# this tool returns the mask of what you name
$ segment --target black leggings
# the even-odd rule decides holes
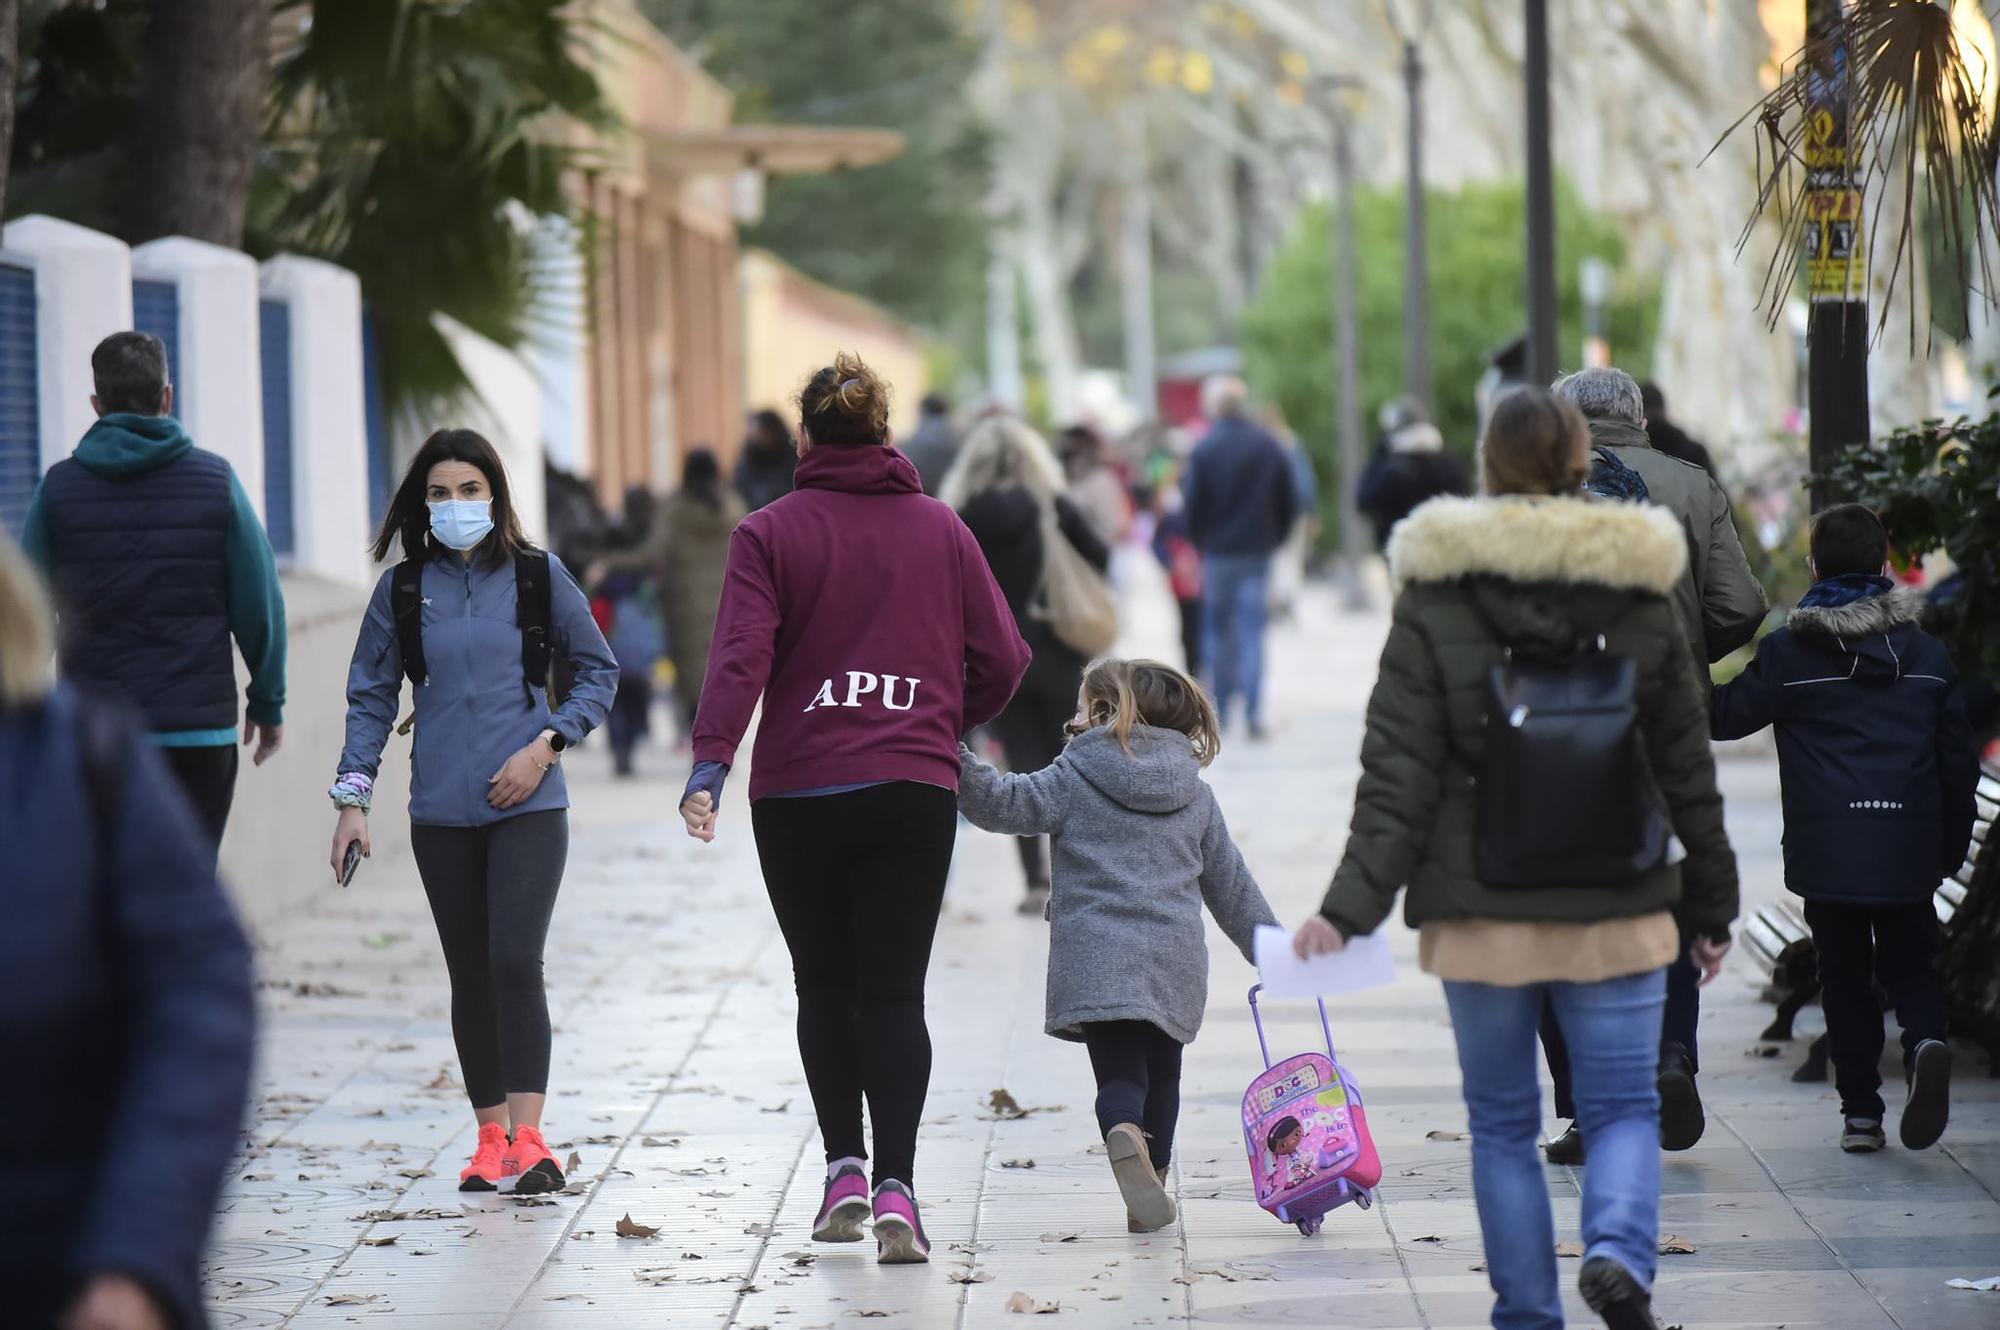
[[[555,809],[522,814],[478,828],[412,824],[412,847],[438,931],[452,986],[452,1026],[466,1092],[475,1109],[502,1105],[509,1093],[546,1094],[550,1061],[551,1029],[542,971],[543,950],[568,851],[567,810]]]
[[[752,808],[752,822],[767,891],[792,958],[798,1001],[797,1037],[828,1160],[868,1156],[861,1122],[864,1095],[875,1139],[874,1182],[893,1179],[912,1186],[916,1139],[930,1074],[931,1046],[924,1014],[924,983],[956,834],[956,800],[948,789],[897,781],[832,796],[760,799]]]
[[[1080,666],[1073,674],[1056,669],[1053,661],[1036,663],[1025,683],[990,727],[1003,748],[1010,771],[1026,774],[1038,771],[1054,762],[1066,744],[1064,725],[1074,716],[1081,679]],[[1048,887],[1051,881],[1046,836],[1018,837],[1017,841],[1027,887]],[[1043,650],[1053,652],[1061,649],[1052,647]]]
[[[1135,1020],[1084,1023],[1081,1028],[1098,1085],[1095,1107],[1101,1134],[1124,1122],[1139,1126],[1148,1138],[1149,1156],[1155,1170],[1164,1174],[1170,1160],[1180,1105],[1180,1081],[1183,1045],[1151,1022]]]

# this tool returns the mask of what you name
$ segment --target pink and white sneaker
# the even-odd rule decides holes
[[[870,1192],[866,1175],[862,1168],[851,1164],[843,1167],[826,1182],[823,1200],[812,1231],[813,1240],[819,1242],[859,1242],[863,1236],[863,1226],[871,1216]]]
[[[924,1263],[928,1261],[929,1244],[922,1227],[915,1199],[903,1183],[893,1180],[886,1180],[875,1189],[873,1204],[874,1231],[878,1245],[878,1264]]]

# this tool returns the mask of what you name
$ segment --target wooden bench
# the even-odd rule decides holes
[[[1977,810],[1972,841],[1961,868],[1935,891],[1932,903],[1944,932],[1945,965],[1954,1028],[1986,1045],[1995,1074],[2000,1074],[2000,834],[1993,829],[2000,818],[2000,768],[1983,767],[1976,796]],[[1767,977],[1763,998],[1779,1008],[1760,1038],[1767,1041],[1790,1041],[1798,1013],[1818,997],[1820,988],[1816,955],[1799,898],[1788,894],[1754,914],[1741,930],[1742,949]],[[1810,1048],[1806,1061],[1793,1075],[1795,1081],[1825,1081],[1827,1074],[1826,1038],[1822,1034]]]

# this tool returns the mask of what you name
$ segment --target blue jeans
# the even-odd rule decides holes
[[[1568,1039],[1579,1117],[1591,1163],[1584,1175],[1582,1218],[1585,1257],[1610,1256],[1649,1289],[1656,1273],[1660,1179],[1659,1110],[1656,1074],[1665,989],[1664,970],[1588,984],[1554,983],[1508,987],[1446,981],[1471,1131],[1475,1196],[1495,1304],[1492,1320],[1495,1330],[1559,1330],[1563,1326],[1551,1202],[1536,1139],[1542,1120],[1536,1033],[1543,1002],[1550,1001]]]
[[[1203,621],[1204,653],[1220,718],[1227,723],[1233,698],[1242,695],[1249,724],[1262,723],[1263,641],[1268,615],[1270,555],[1215,554],[1203,557]]]

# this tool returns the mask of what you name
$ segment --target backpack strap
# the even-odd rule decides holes
[[[549,680],[553,648],[551,636],[552,600],[550,557],[546,551],[525,547],[514,555],[517,598],[517,622],[521,630],[523,675],[530,691],[546,687]]]
[[[422,634],[422,575],[424,564],[422,560],[407,558],[393,568],[390,592],[390,604],[405,676],[414,684],[424,684],[429,679]]]

